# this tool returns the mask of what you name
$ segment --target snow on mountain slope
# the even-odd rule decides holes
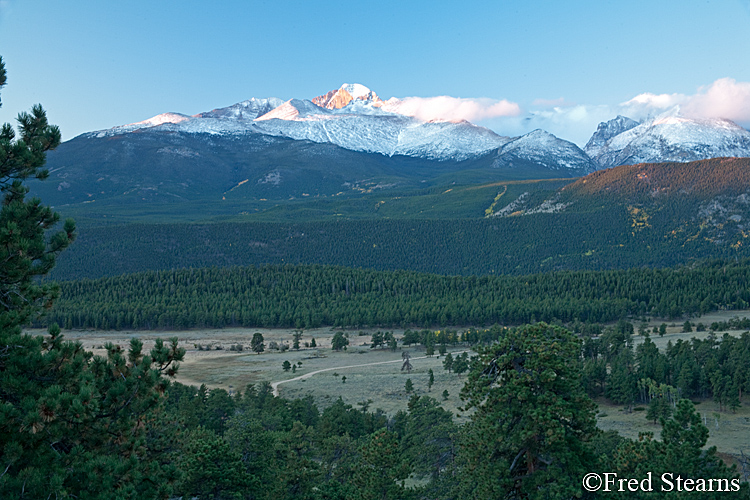
[[[675,161],[685,162],[718,157],[750,157],[750,132],[728,120],[720,119],[692,119],[681,116],[677,107],[665,113],[612,137],[599,147],[591,150],[593,159],[603,168],[628,164]]]
[[[596,164],[579,147],[572,143],[561,139],[543,130],[538,129],[511,141],[498,150],[493,166],[497,168],[506,167],[514,167],[522,163],[530,162],[554,170],[581,170],[587,173],[596,171]]]
[[[106,131],[100,131],[108,133],[105,135],[115,135],[142,129],[149,128],[166,124],[177,124],[182,123],[191,119],[190,116],[177,113],[166,113],[160,114],[143,121],[115,127]]]
[[[215,134],[230,133],[235,134],[253,132],[253,120],[283,104],[283,100],[273,98],[261,99],[253,98],[227,107],[221,108],[191,116],[175,113],[164,113],[143,121],[85,134],[94,137],[103,137],[119,135],[125,133],[148,129],[192,133],[208,133]]]
[[[402,129],[398,138],[398,145],[392,154],[421,157],[432,159],[440,159],[446,157],[451,157],[458,160],[463,160],[483,154],[502,146],[510,141],[509,137],[500,136],[485,128],[474,125],[466,121],[458,122],[435,122],[421,123]]]
[[[383,102],[371,89],[359,84],[344,84],[340,88],[318,97],[314,101],[295,99],[285,101],[275,98],[249,100],[192,116],[169,113],[141,122],[87,134],[91,137],[106,137],[137,131],[170,132],[195,134],[230,135],[260,134],[319,143],[330,143],[352,151],[383,154],[387,156],[402,155],[441,161],[450,160],[460,161],[478,157],[497,150],[496,166],[508,166],[514,163],[535,164],[552,169],[590,169],[591,163],[583,152],[573,144],[541,131],[536,131],[516,139],[501,136],[486,128],[474,125],[466,121],[428,121],[399,112],[398,99],[392,98]],[[609,126],[606,138],[614,133]]]
[[[381,110],[376,103],[357,100],[341,108],[328,110],[314,105],[309,101],[292,100],[256,120],[257,127],[264,133],[301,140],[310,140],[316,142],[329,142],[350,150],[380,153],[386,155],[405,155],[438,160],[462,160],[481,155],[508,142],[509,138],[499,136],[488,129],[465,122],[424,122],[415,118]]]
[[[316,105],[310,101],[295,99],[290,99],[267,113],[257,117],[255,121],[263,121],[275,119],[286,120],[310,120],[323,119],[330,114],[327,110]]]
[[[283,101],[277,98],[272,97],[264,99],[253,98],[227,107],[213,110],[196,115],[197,118],[218,118],[242,120],[253,120],[265,114],[282,105]]]
[[[383,112],[369,104],[358,101],[342,108],[329,110],[315,105],[310,101],[293,99],[255,120],[255,128],[258,132],[270,135],[285,137],[297,140],[307,140],[320,143],[328,142],[350,150],[391,155],[397,146],[400,131],[412,123],[410,118]]]

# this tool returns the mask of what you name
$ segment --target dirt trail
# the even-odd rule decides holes
[[[344,366],[340,366],[316,370],[291,379],[273,382],[271,384],[274,397],[279,397],[279,385],[309,378],[317,374],[324,372],[355,368],[392,363],[403,363],[404,359],[395,359],[395,360],[375,362],[352,365]],[[412,357],[411,360],[422,359],[428,358],[428,356],[422,356],[418,357]],[[469,351],[462,351],[451,353],[452,355],[461,354]]]

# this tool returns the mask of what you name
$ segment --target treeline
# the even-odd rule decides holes
[[[742,396],[750,390],[750,333],[745,332],[739,338],[725,334],[720,338],[713,332],[704,340],[693,338],[689,341],[669,342],[665,350],[660,351],[647,335],[646,340],[634,348],[632,323],[620,321],[616,326],[605,328],[599,336],[584,337],[582,350],[584,361],[582,380],[588,394],[592,397],[605,396],[614,403],[632,406],[637,403],[649,404],[651,414],[656,422],[660,416],[670,416],[673,405],[681,398],[703,399],[713,398],[723,410],[736,410],[741,404]],[[747,319],[730,321],[734,324],[745,324]],[[712,324],[712,328],[730,325]]]
[[[739,262],[711,261],[698,266],[669,269],[635,269],[616,271],[565,271],[525,276],[442,276],[405,271],[378,271],[313,265],[210,268],[144,272],[115,277],[61,283],[61,297],[47,314],[45,321],[56,322],[65,328],[128,329],[184,329],[198,327],[283,327],[306,328],[324,326],[425,326],[516,324],[539,321],[586,322],[609,322],[630,315],[655,315],[667,317],[700,314],[719,309],[743,309],[750,306],[750,261]]]

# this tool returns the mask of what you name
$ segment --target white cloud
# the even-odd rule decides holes
[[[681,115],[693,118],[726,118],[746,127],[750,126],[750,82],[739,82],[729,77],[715,80],[712,84],[699,88],[694,95],[642,93],[629,100],[618,105],[597,105],[553,106],[548,109],[534,110],[526,112],[522,116],[485,121],[481,124],[505,135],[521,135],[540,128],[583,147],[601,122],[607,121],[619,114],[642,121],[678,106]],[[536,100],[533,105],[542,106],[546,104],[554,104],[554,101]]]
[[[401,100],[393,99],[386,102],[382,109],[416,117],[423,120],[466,120],[489,128],[502,135],[519,136],[537,129],[545,130],[563,139],[573,142],[582,147],[586,144],[601,122],[608,121],[619,114],[641,121],[678,106],[682,115],[695,118],[726,118],[745,126],[750,126],[750,82],[739,82],[730,78],[722,78],[709,85],[699,88],[694,95],[642,93],[623,103],[610,105],[575,105],[561,97],[557,99],[537,99],[532,102],[530,109],[522,109],[519,104],[505,100],[479,99],[466,99],[444,96],[427,98],[409,97]]]
[[[725,118],[743,124],[750,123],[750,82],[738,82],[731,78],[721,78],[709,85],[699,88],[696,94],[692,95],[674,94],[661,94],[643,93],[626,102],[621,104],[623,112],[634,118],[642,118],[679,105],[681,114],[694,118]]]
[[[750,82],[739,82],[730,78],[721,78],[709,86],[699,89],[699,93],[691,97],[681,108],[682,112],[688,116],[708,118],[724,118],[742,123],[750,123]]]
[[[640,94],[626,102],[620,104],[623,113],[633,118],[639,119],[657,112],[672,108],[677,105],[683,104],[689,97],[682,94],[655,94],[647,92]]]
[[[424,121],[439,120],[453,121],[464,120],[475,122],[493,118],[519,115],[522,111],[518,104],[505,100],[456,98],[448,96],[426,97],[409,97],[402,99],[391,99],[382,106],[384,110],[414,117]]]

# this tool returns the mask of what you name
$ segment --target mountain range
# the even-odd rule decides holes
[[[395,98],[384,101],[374,92],[361,84],[344,84],[339,88],[309,100],[292,99],[285,101],[275,98],[251,99],[231,106],[189,116],[177,113],[165,113],[144,121],[86,134],[90,137],[109,137],[136,131],[166,131],[192,133],[244,135],[254,133],[320,143],[331,143],[350,150],[391,156],[400,155],[443,161],[475,158],[493,152],[501,156],[506,152],[517,155],[522,149],[521,157],[553,169],[589,170],[636,163],[666,161],[691,161],[713,157],[750,155],[750,132],[730,121],[721,119],[699,120],[681,116],[679,106],[642,123],[622,116],[600,124],[581,154],[579,148],[573,144],[537,130],[523,136],[514,138],[503,136],[465,121],[424,121],[407,114],[405,102]],[[545,161],[547,152],[566,150],[566,160],[560,163]],[[499,161],[497,166],[511,164],[513,160]]]
[[[364,192],[410,190],[518,179],[580,177],[604,168],[641,162],[688,161],[718,157],[750,157],[750,132],[727,120],[694,120],[681,115],[678,108],[642,122],[619,116],[599,126],[584,149],[540,129],[518,137],[506,137],[467,121],[423,120],[411,115],[407,101],[391,98],[385,101],[364,85],[346,84],[311,100],[266,98],[254,98],[229,106],[189,116],[178,113],[164,113],[144,121],[86,133],[62,144],[48,156],[49,181],[33,186],[36,193],[55,206],[89,203],[154,202],[160,203],[195,200],[287,200],[305,197],[330,197],[356,195]]]

